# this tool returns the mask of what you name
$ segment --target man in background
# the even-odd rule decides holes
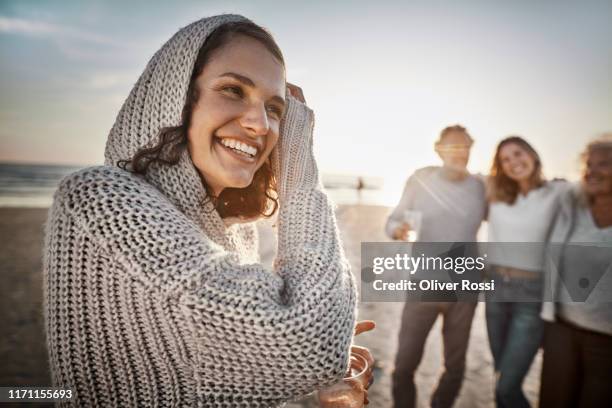
[[[468,173],[467,166],[473,140],[464,127],[457,125],[443,129],[434,147],[443,162],[443,166],[431,166],[417,170],[407,181],[401,200],[389,217],[386,226],[386,234],[396,240],[415,240],[419,242],[475,242],[478,230],[486,212],[485,189],[481,179]],[[407,300],[403,311],[393,378],[393,395],[395,408],[415,407],[416,403],[416,391],[414,376],[422,357],[425,343],[430,331],[439,314],[443,316],[444,371],[431,398],[431,407],[451,407],[460,390],[465,369],[465,359],[471,325],[476,305],[474,301],[465,302],[417,301]]]

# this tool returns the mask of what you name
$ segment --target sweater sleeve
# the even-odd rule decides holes
[[[314,115],[311,109],[290,95],[287,95],[287,108],[281,126],[281,135],[277,144],[271,155],[273,169],[278,179],[279,199],[281,204],[288,201],[292,193],[301,188],[320,187],[319,174],[313,154],[313,137]]]
[[[356,298],[354,281],[341,247],[332,204],[320,187],[315,163],[312,157],[312,114],[304,105],[290,104],[289,109],[300,109],[292,116],[297,120],[284,124],[283,142],[276,165],[281,175],[278,254],[273,272],[258,264],[241,264],[237,254],[227,251],[206,235],[158,191],[131,174],[114,170],[84,173],[61,186],[65,193],[65,206],[81,227],[120,262],[123,269],[167,306],[160,315],[149,311],[135,318],[158,330],[172,325],[182,328],[170,332],[187,333],[187,338],[171,334],[162,334],[163,338],[185,343],[173,348],[186,350],[184,359],[168,359],[186,363],[181,369],[191,371],[201,381],[201,397],[213,401],[237,401],[252,397],[253,406],[269,406],[304,395],[341,377],[346,369],[354,326]]]

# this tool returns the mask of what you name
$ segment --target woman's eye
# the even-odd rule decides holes
[[[242,97],[244,94],[241,88],[236,86],[227,86],[221,89],[226,93],[230,94],[230,95],[238,97]]]
[[[269,106],[266,108],[269,114],[278,119],[280,119],[282,113],[281,109],[275,106]]]

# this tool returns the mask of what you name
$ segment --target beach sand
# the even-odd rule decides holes
[[[0,234],[2,241],[0,250],[0,386],[49,386],[48,363],[43,329],[41,256],[43,232],[42,228],[47,214],[47,209],[0,208]],[[51,405],[40,403],[28,403],[27,407],[42,407]]]
[[[3,238],[0,250],[1,279],[0,284],[0,319],[2,330],[0,334],[0,386],[46,386],[50,384],[43,329],[42,298],[41,253],[44,221],[47,209],[0,208],[0,234]],[[370,406],[376,408],[391,407],[390,382],[402,304],[378,302],[374,303],[361,303],[359,307],[359,318],[376,320],[377,330],[357,337],[357,344],[369,347],[377,360],[376,380],[370,391]],[[484,303],[478,306],[472,328],[464,383],[455,408],[494,407],[494,376],[484,320]],[[387,241],[382,229],[389,209],[384,206],[338,206],[337,213],[345,249],[355,274],[359,279],[360,255],[360,245],[362,241]],[[441,371],[442,349],[440,331],[442,321],[438,320],[427,341],[425,353],[416,376],[419,406],[428,406],[429,397]],[[523,388],[532,404],[537,404],[541,358],[540,352],[532,366]],[[310,397],[298,403],[288,404],[288,408],[316,407],[315,397]],[[270,257],[270,252],[266,249],[265,256]],[[27,404],[31,407],[44,405]]]

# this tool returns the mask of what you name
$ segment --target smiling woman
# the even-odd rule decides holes
[[[74,390],[77,406],[121,406],[275,407],[340,379],[348,367],[356,305],[355,284],[342,250],[332,205],[321,187],[312,150],[313,113],[304,103],[300,90],[286,83],[284,64],[280,51],[267,31],[240,16],[226,15],[202,19],[182,29],[155,54],[125,102],[110,133],[105,151],[106,165],[83,170],[64,178],[56,193],[47,224],[44,255],[46,328],[53,385]],[[273,272],[259,264],[253,218],[273,212],[279,202],[278,255]]]
[[[536,150],[524,139],[518,136],[510,136],[499,142],[494,156],[489,179],[488,241],[502,244],[489,246],[488,260],[491,266],[487,272],[489,280],[496,282],[497,292],[486,292],[486,319],[490,345],[496,372],[495,394],[498,407],[529,407],[529,403],[522,389],[522,384],[541,342],[544,326],[539,316],[542,298],[543,274],[545,259],[544,243],[548,240],[551,229],[560,207],[560,197],[568,190],[568,183],[561,181],[546,181],[542,174],[542,163]]]
[[[546,293],[550,293],[553,301],[543,303],[542,317],[547,321],[543,345],[543,361],[540,400],[540,407],[599,407],[609,405],[612,395],[609,378],[612,371],[612,309],[609,296],[612,292],[612,196],[612,133],[602,135],[587,145],[582,157],[584,164],[581,183],[562,197],[560,210],[551,235],[551,241],[558,249],[549,251],[550,256],[546,264]]]
[[[212,200],[222,218],[232,217],[254,218],[262,215],[270,216],[278,209],[276,181],[273,177],[269,155],[278,140],[280,121],[285,108],[285,71],[282,53],[269,33],[252,23],[232,22],[221,26],[212,33],[198,52],[188,89],[180,126],[162,128],[159,141],[154,147],[142,147],[131,160],[119,160],[118,166],[144,175],[152,162],[176,164],[182,151],[188,147],[194,165],[198,169],[207,192],[206,199]]]

